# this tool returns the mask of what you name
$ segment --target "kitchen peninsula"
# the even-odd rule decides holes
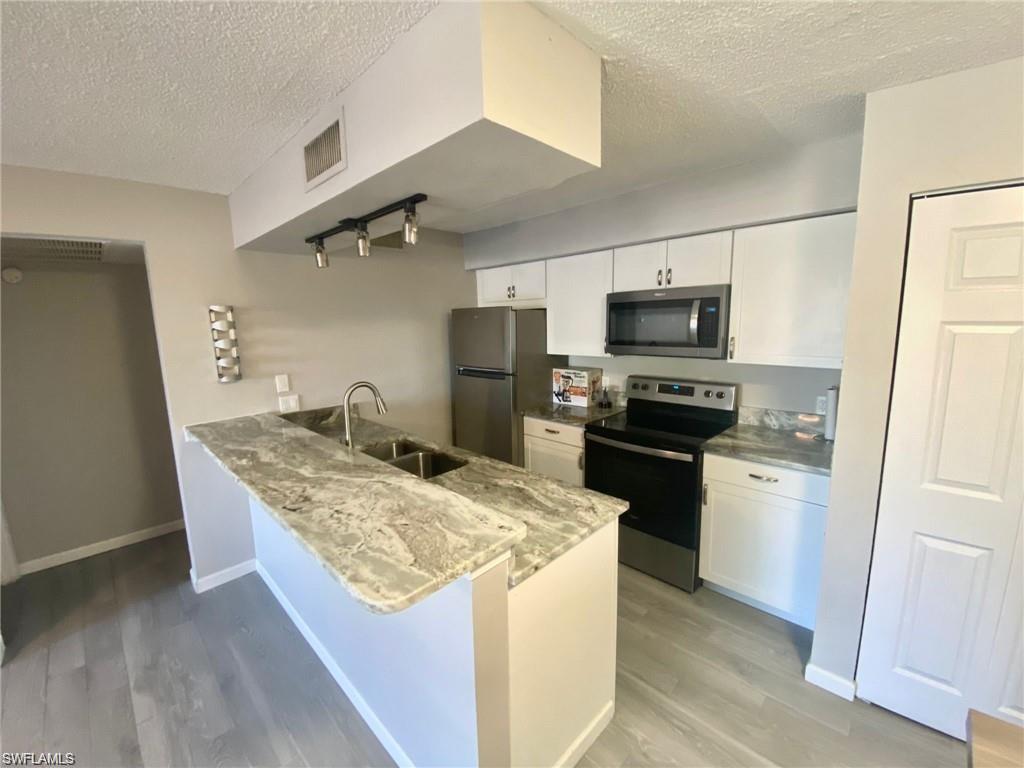
[[[354,450],[339,442],[345,431],[339,407],[284,415],[266,414],[186,427],[186,434],[249,493],[255,568],[399,765],[573,765],[611,718],[614,706],[618,518],[627,503],[536,475],[517,467],[454,448],[444,448],[365,418],[354,420]],[[436,467],[429,481],[402,469],[402,451],[432,457]]]

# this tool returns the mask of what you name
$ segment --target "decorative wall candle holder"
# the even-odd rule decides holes
[[[209,305],[209,316],[214,352],[217,376],[219,383],[231,383],[239,380],[241,376],[236,327],[233,312],[233,307],[228,305]]]

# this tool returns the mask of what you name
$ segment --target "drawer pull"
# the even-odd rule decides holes
[[[560,430],[557,430],[545,427],[544,431],[551,434],[560,434]]]
[[[752,473],[748,473],[748,476],[753,479],[764,482],[773,483],[777,483],[779,478],[775,477],[769,476]]]

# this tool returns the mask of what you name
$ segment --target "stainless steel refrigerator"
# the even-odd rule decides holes
[[[546,354],[546,314],[544,309],[513,309],[509,307],[452,309],[451,326],[453,376],[453,441],[456,446],[518,465],[523,465],[522,412],[528,408],[550,400],[552,396],[551,368],[567,365],[567,357]]]

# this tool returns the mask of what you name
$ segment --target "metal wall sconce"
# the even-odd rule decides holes
[[[351,217],[339,221],[338,225],[313,235],[305,239],[306,243],[313,246],[316,265],[319,269],[329,267],[329,259],[325,250],[324,241],[328,238],[344,232],[355,232],[357,239],[357,254],[362,257],[370,256],[370,240],[368,232],[368,222],[401,210],[405,213],[402,230],[404,244],[415,245],[418,239],[418,216],[416,210],[416,205],[428,199],[426,194],[418,193],[358,217]]]
[[[236,326],[233,313],[233,307],[228,305],[210,305],[208,309],[217,375],[219,383],[230,383],[238,381],[241,377]]]

